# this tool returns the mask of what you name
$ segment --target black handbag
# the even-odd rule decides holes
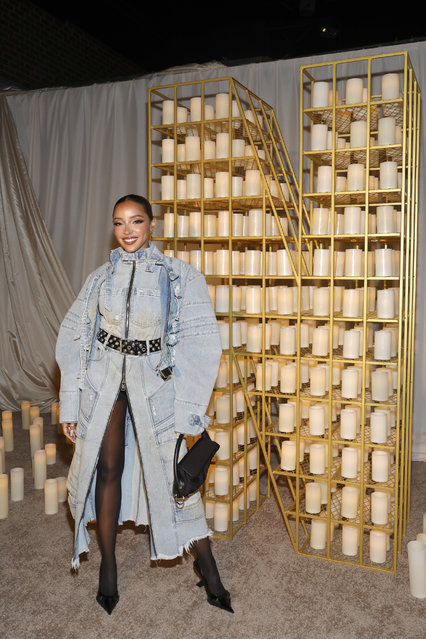
[[[174,474],[173,493],[175,501],[178,507],[182,508],[186,498],[197,491],[202,485],[206,479],[208,470],[212,459],[220,447],[217,443],[210,438],[208,433],[205,429],[199,438],[182,459],[178,461],[181,444],[184,438],[183,434],[179,434],[175,448],[173,466]]]

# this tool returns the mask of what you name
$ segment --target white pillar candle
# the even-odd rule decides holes
[[[57,477],[58,487],[58,502],[61,503],[66,502],[68,497],[67,484],[67,477],[65,476],[59,476],[61,477]]]
[[[326,357],[329,352],[329,328],[325,326],[320,326],[314,328],[312,332],[312,354],[319,357]]]
[[[326,124],[313,124],[311,128],[311,150],[313,151],[324,150],[328,148],[327,142],[328,140],[328,128]]]
[[[345,258],[344,275],[348,277],[362,277],[364,268],[364,250],[357,248],[349,248],[345,250]]]
[[[247,285],[246,290],[246,294],[245,298],[246,302],[246,313],[251,314],[260,314],[262,309],[262,289],[260,285]]]
[[[322,286],[320,287],[314,287],[312,296],[313,312],[313,316],[328,316],[330,309],[330,291],[329,287]]]
[[[376,563],[383,564],[386,560],[387,534],[383,531],[370,530],[369,539],[369,555],[371,563]]]
[[[323,367],[315,366],[310,369],[310,394],[313,396],[321,397],[325,395],[326,391],[326,369]]]
[[[192,97],[190,100],[190,118],[191,122],[198,121],[202,120],[201,119],[202,107],[202,102],[201,97]]]
[[[229,237],[229,210],[220,210],[217,214],[217,226],[216,224],[217,232],[217,236],[222,237]]]
[[[372,443],[384,444],[387,442],[388,432],[388,421],[386,413],[383,411],[379,411],[375,410],[377,411],[371,412],[370,419],[370,438]]]
[[[377,233],[385,234],[392,233],[396,232],[395,217],[395,211],[392,205],[381,205],[376,208],[376,219]]]
[[[248,226],[249,236],[252,237],[261,236],[263,233],[263,209],[250,209],[248,215]]]
[[[293,274],[289,256],[287,253],[286,249],[279,249],[276,251],[277,255],[277,276],[289,276]]]
[[[289,363],[291,364],[280,366],[280,392],[286,394],[292,394],[296,392],[296,387],[297,367],[295,363]]]
[[[262,340],[262,324],[250,324],[247,328],[247,342],[246,347],[248,352],[261,352]]]
[[[224,388],[227,386],[229,378],[228,373],[228,362],[226,361],[222,361],[219,366],[218,373],[216,378],[215,387],[218,388]]]
[[[331,191],[332,185],[332,166],[322,165],[318,167],[317,184],[316,189],[318,193],[326,193]]]
[[[10,480],[11,496],[10,494],[11,501],[22,501],[24,497],[24,469],[20,467],[16,467],[10,469]]]
[[[316,514],[320,512],[321,508],[321,485],[316,482],[310,482],[306,484],[305,491],[305,508],[307,513]]]
[[[391,357],[391,344],[392,334],[390,330],[383,329],[374,332],[374,360],[389,360]]]
[[[13,423],[11,419],[2,419],[2,434],[4,441],[4,449],[6,452],[10,452],[14,450],[14,440]]]
[[[232,233],[233,237],[238,237],[243,235],[243,214],[241,213],[233,213],[232,216]]]
[[[44,488],[44,482],[46,479],[46,453],[44,449],[34,451],[33,462],[34,488],[40,490]]]
[[[398,188],[398,166],[396,161],[388,161],[380,163],[379,181],[379,185],[380,189],[394,189]]]
[[[366,182],[366,172],[364,164],[349,164],[347,172],[347,191],[356,191],[365,190]]]
[[[335,249],[334,254],[334,273],[336,277],[340,277],[343,276],[344,272],[344,265],[345,251],[336,251]],[[337,217],[341,217],[343,216],[339,216]],[[338,232],[337,230],[336,233]]]
[[[215,159],[216,155],[216,144],[214,140],[204,140],[203,145],[204,160],[210,160]]]
[[[380,525],[387,525],[388,521],[388,505],[389,499],[387,493],[380,491],[375,490],[371,495],[371,520],[373,524]]]
[[[3,436],[0,436],[0,474],[4,473],[6,470],[5,453],[5,449],[4,440]]]
[[[389,100],[398,99],[400,96],[399,79],[399,75],[396,73],[387,73],[382,76],[381,81],[381,91],[383,100]]]
[[[293,432],[295,427],[296,421],[296,410],[295,406],[293,402],[289,402],[285,403],[279,403],[279,421],[278,428],[279,432],[284,432],[289,433]]]
[[[360,492],[359,488],[355,486],[344,486],[342,489],[341,516],[350,519],[356,518],[359,506]]]
[[[22,428],[26,430],[29,429],[30,421],[30,402],[25,400],[21,402],[21,416]]]
[[[216,266],[215,271],[216,269],[216,275],[224,276],[229,274],[229,249],[218,249],[216,252]]]
[[[242,176],[232,176],[231,181],[231,189],[232,197],[239,197],[243,195],[243,180]]]
[[[354,104],[359,103],[363,101],[363,82],[362,78],[349,78],[346,82],[346,93],[345,91],[346,104]]]
[[[230,423],[232,417],[230,413],[230,399],[229,395],[224,395],[216,397],[216,422],[221,424],[225,424]]]
[[[359,147],[365,147],[367,144],[367,122],[364,120],[358,120],[352,122],[350,126],[350,147],[354,148]]]
[[[215,111],[216,119],[223,119],[229,117],[229,95],[226,93],[218,93],[215,97]]]
[[[312,549],[321,550],[326,547],[327,537],[327,522],[321,520],[313,519],[311,525],[310,545]]]
[[[161,200],[174,200],[174,175],[161,175]]]
[[[216,502],[214,505],[214,509],[213,526],[215,531],[220,532],[224,532],[228,530],[229,510],[229,503],[224,503]]]
[[[343,294],[342,313],[344,317],[359,317],[360,313],[360,289],[349,289],[345,288]]]
[[[346,407],[341,409],[340,418],[340,435],[342,439],[352,440],[356,438],[357,432],[357,412],[354,408]]]
[[[177,162],[185,162],[185,155],[186,151],[185,147],[185,143],[178,143],[176,146],[176,152]]]
[[[245,173],[245,196],[257,196],[261,194],[262,190],[262,186],[260,172],[258,169],[247,169]]]
[[[414,540],[407,543],[408,559],[410,592],[412,596],[422,599],[426,598],[426,547],[422,541]]]
[[[358,359],[360,352],[360,331],[356,329],[350,329],[344,331],[343,351],[343,357],[346,359]]]
[[[342,554],[349,556],[353,556],[357,555],[358,550],[359,536],[359,531],[358,527],[346,524],[342,524]]]
[[[162,103],[162,124],[165,125],[172,124],[174,121],[174,101],[172,100],[164,100]]]
[[[343,233],[352,235],[361,233],[361,207],[357,206],[349,206],[344,208],[344,218]]]
[[[210,214],[204,216],[204,233],[205,237],[215,237],[217,232],[217,216],[215,215]]]
[[[51,479],[46,479],[44,483],[44,494],[45,514],[51,515],[58,513],[58,486],[56,477]]]
[[[174,162],[175,152],[175,146],[174,139],[170,138],[164,138],[162,141],[162,152],[161,157],[162,163],[170,163]]]
[[[296,325],[290,325],[288,326],[282,326],[280,330],[280,355],[294,355],[296,352]]]
[[[311,104],[313,108],[327,107],[329,104],[329,86],[328,82],[324,81],[318,81],[313,83],[312,89]]]
[[[34,455],[34,452],[42,448],[42,443],[40,427],[38,424],[31,424],[29,428],[30,447],[30,451],[31,459]]]
[[[0,475],[0,519],[6,519],[8,516],[9,490],[9,477],[5,472]]]
[[[177,236],[180,237],[188,237],[189,231],[189,217],[185,215],[178,215],[177,220]]]
[[[330,275],[331,259],[330,249],[324,249],[318,248],[314,250],[313,275],[316,276],[322,276],[326,277]]]
[[[354,368],[345,368],[342,372],[342,376],[341,393],[342,397],[346,399],[356,399],[358,395],[358,371]]]
[[[325,235],[330,233],[330,210],[327,208],[319,208],[315,207],[312,212],[312,220],[311,235]]]
[[[56,444],[54,443],[46,443],[45,446],[46,457],[46,461],[47,465],[52,465],[56,463]]]
[[[287,440],[282,442],[281,453],[281,469],[287,471],[294,471],[296,468],[296,441],[292,440]]]
[[[201,178],[200,174],[193,173],[191,174],[187,174],[186,179],[186,199],[196,199],[201,197]]]
[[[395,296],[393,289],[382,289],[377,291],[377,317],[380,319],[393,319],[396,313]]]
[[[164,237],[165,237],[169,238],[174,236],[174,213],[165,213],[164,216],[164,225],[163,229]]]
[[[223,159],[229,157],[229,134],[226,132],[218,132],[216,138],[216,159]]]
[[[321,404],[311,404],[309,407],[309,431],[311,435],[316,436],[320,436],[324,435],[325,431],[325,407]]]
[[[342,458],[341,467],[341,471],[342,477],[348,478],[352,479],[357,477],[358,459],[358,449],[349,447],[344,447],[342,450],[341,460]]]
[[[228,430],[217,430],[214,437],[215,441],[220,447],[215,455],[218,460],[226,460],[230,458],[230,434]],[[229,410],[229,401],[227,404],[227,410]],[[229,421],[229,412],[226,420]]]
[[[391,117],[385,117],[379,118],[378,123],[378,136],[377,141],[378,145],[392,145],[396,143],[396,122],[395,118],[390,116]]]
[[[189,237],[201,237],[201,211],[191,211],[189,215]]]
[[[205,119],[207,120],[211,120],[215,118],[215,109],[214,105],[206,104],[205,105]]]
[[[188,121],[188,110],[187,108],[182,106],[178,106],[177,109],[177,122],[179,123],[183,123]]]
[[[377,369],[371,373],[371,393],[373,401],[382,402],[386,402],[390,396],[389,377],[387,373],[384,369]]]
[[[245,251],[244,266],[244,274],[250,276],[257,276],[261,275],[262,265],[262,252],[257,249],[249,249]]]
[[[229,197],[229,172],[225,171],[217,171],[215,179],[215,197]]]
[[[238,138],[234,138],[231,143],[232,155],[235,158],[239,158],[244,157],[245,147],[245,140],[243,139]]]
[[[310,473],[314,474],[318,474],[322,475],[325,471],[325,449],[324,444],[318,443],[312,443],[309,448],[309,469]]]
[[[377,450],[373,450],[371,458],[372,459],[371,468],[371,477],[373,481],[378,482],[387,482],[389,477],[390,458],[388,451]]]

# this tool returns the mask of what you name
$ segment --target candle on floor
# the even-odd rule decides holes
[[[0,474],[4,473],[6,470],[5,454],[5,450],[4,437],[0,435]]]
[[[321,550],[326,547],[327,537],[327,522],[317,519],[313,519],[311,523],[310,545],[312,549]]]
[[[56,477],[50,479],[46,479],[44,483],[44,500],[45,514],[50,515],[58,513],[58,486]]]
[[[46,443],[45,446],[46,458],[46,462],[48,465],[52,465],[56,463],[56,444],[54,443]]]
[[[11,501],[19,501],[23,500],[24,496],[24,469],[21,467],[15,467],[10,470]]]
[[[44,449],[34,451],[33,462],[34,488],[40,490],[44,488],[44,483],[46,479],[46,472],[47,474],[46,465],[46,453]]]
[[[14,439],[13,424],[12,419],[2,419],[2,434],[4,441],[4,448],[6,452],[10,452],[14,450]]]
[[[9,489],[8,487],[9,483],[9,477],[5,472],[0,475],[0,519],[6,519],[8,516],[8,507],[9,497],[8,493]]]
[[[66,502],[68,496],[67,487],[67,477],[63,476],[59,476],[61,477],[57,477],[58,487],[58,502],[61,503]]]
[[[34,452],[42,448],[42,444],[41,433],[39,424],[31,424],[29,428],[30,448],[30,452],[31,458],[34,456]]]
[[[370,530],[370,544],[369,551],[370,561],[373,563],[383,564],[386,560],[387,534],[383,531]]]
[[[347,485],[342,488],[341,516],[350,519],[356,518],[359,506],[360,492],[359,488],[355,486],[351,486]]]
[[[346,524],[342,524],[342,553],[348,556],[353,556],[357,555],[358,549],[359,531],[358,527]]]
[[[305,508],[307,513],[316,514],[320,512],[321,508],[321,485],[316,482],[310,482],[306,484],[305,491]]]
[[[386,492],[375,490],[371,495],[371,520],[373,524],[380,525],[387,525],[388,521],[388,504],[389,500],[388,495]]]
[[[30,402],[28,401],[22,401],[21,404],[21,412],[22,428],[24,429],[28,429],[30,424]]]
[[[415,597],[422,599],[426,598],[426,546],[420,541],[417,540],[408,542],[407,546],[408,556],[409,578],[410,593]]]

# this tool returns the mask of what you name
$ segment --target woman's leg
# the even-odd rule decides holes
[[[107,596],[113,596],[117,591],[117,573],[115,551],[117,528],[121,504],[121,479],[124,466],[125,431],[125,420],[127,405],[127,396],[125,392],[120,392],[111,414],[101,446],[97,468],[97,475],[95,493],[95,500],[98,534],[102,556],[99,577],[99,592]]]
[[[192,543],[193,547],[197,556],[198,563],[202,574],[208,585],[209,589],[213,595],[220,596],[225,590],[225,589],[221,581],[216,563],[211,549],[210,538],[206,537]]]

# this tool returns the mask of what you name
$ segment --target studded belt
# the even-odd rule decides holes
[[[117,350],[121,353],[132,355],[146,355],[150,353],[161,351],[161,338],[153,339],[148,341],[144,340],[138,340],[122,339],[111,334],[100,328],[97,337],[98,341],[110,348]]]

